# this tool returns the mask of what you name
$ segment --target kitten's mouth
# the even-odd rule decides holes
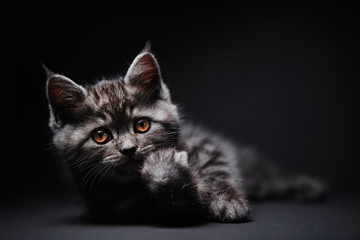
[[[135,156],[131,158],[127,156],[108,156],[103,159],[103,162],[106,164],[111,164],[114,169],[122,171],[120,172],[126,171],[126,172],[131,169],[138,169],[138,168],[142,161],[142,157],[138,156]]]
[[[145,157],[150,151],[153,146],[154,145],[150,145],[143,148],[142,151],[137,151],[134,155],[130,157],[125,155],[110,155],[103,158],[103,163],[115,164],[116,165],[121,165],[129,163],[141,163]]]
[[[131,159],[129,157],[125,156],[108,156],[103,159],[103,163],[107,164],[111,164],[115,166],[116,167],[121,166],[128,163]]]

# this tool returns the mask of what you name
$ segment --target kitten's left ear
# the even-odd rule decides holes
[[[124,79],[125,83],[134,86],[139,92],[139,93],[152,99],[162,99],[170,101],[170,97],[169,90],[163,82],[161,78],[160,68],[156,59],[150,51],[150,47],[148,43],[143,51],[135,58],[128,70]]]

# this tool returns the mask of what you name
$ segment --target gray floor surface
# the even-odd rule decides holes
[[[2,201],[0,208],[0,239],[8,240],[13,239],[35,240],[48,239],[64,239],[68,240],[77,239],[95,240],[112,239],[154,239],[158,240],[181,239],[219,239],[223,240],[230,239],[360,239],[360,197],[352,195],[341,195],[333,197],[322,203],[303,204],[278,201],[259,202],[252,204],[253,211],[251,221],[237,224],[206,223],[194,225],[171,226],[152,224],[94,224],[83,220],[83,206],[77,201],[67,198],[45,196],[29,197],[18,197]]]

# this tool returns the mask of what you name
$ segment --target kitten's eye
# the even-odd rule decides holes
[[[92,137],[95,142],[99,144],[104,144],[108,142],[110,139],[111,141],[111,133],[105,129],[98,129],[94,131]]]
[[[148,119],[144,118],[139,118],[141,119],[137,119],[134,124],[134,128],[135,132],[142,133],[143,133],[147,132],[150,128],[150,121]]]

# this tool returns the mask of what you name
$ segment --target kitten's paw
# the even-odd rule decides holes
[[[228,197],[224,195],[221,195],[216,197],[210,204],[209,209],[210,207],[210,213],[216,221],[224,222],[243,222],[247,220],[251,211],[249,207],[248,202],[243,198],[236,198],[228,199]]]
[[[141,173],[143,178],[148,185],[151,191],[157,191],[161,189],[165,186],[169,185],[173,187],[179,187],[179,185],[185,184],[190,181],[190,176],[188,160],[187,153],[184,151],[179,151],[175,149],[170,148],[168,149],[162,149],[151,154],[147,157],[142,168]]]
[[[179,151],[175,149],[162,149],[148,156],[141,171],[142,176],[150,191],[157,200],[162,203],[163,206],[170,206],[185,210],[190,205],[196,204],[198,200],[197,192],[192,181],[192,176],[190,172],[187,153],[183,151]]]

